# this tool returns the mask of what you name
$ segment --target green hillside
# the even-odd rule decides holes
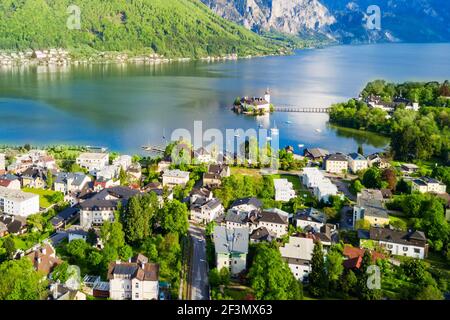
[[[35,49],[45,49],[58,47],[85,51],[93,49],[99,51],[126,51],[134,53],[153,52],[171,57],[200,57],[236,53],[241,56],[247,55],[279,53],[280,48],[279,43],[265,39],[210,12],[208,8],[196,0],[31,0],[0,0],[0,49],[14,50]],[[66,25],[70,14],[66,9],[72,4],[76,4],[81,10],[81,30],[70,30]]]

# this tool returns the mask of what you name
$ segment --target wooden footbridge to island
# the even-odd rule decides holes
[[[275,106],[273,110],[276,112],[287,112],[306,113],[329,113],[331,109],[324,107],[304,107],[292,105],[277,105],[279,106]]]

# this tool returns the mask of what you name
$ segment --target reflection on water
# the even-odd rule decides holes
[[[228,128],[256,129],[260,126],[269,128],[276,124],[280,131],[280,144],[296,146],[303,143],[305,147],[318,146],[333,151],[354,152],[361,143],[366,153],[377,151],[387,146],[388,139],[371,134],[338,129],[327,126],[328,118],[327,114],[278,113],[258,118],[236,115],[229,109],[236,96],[262,95],[267,87],[271,89],[273,103],[310,107],[325,107],[355,96],[368,81],[379,78],[395,81],[416,80],[445,80],[450,73],[450,44],[397,44],[393,45],[348,46],[302,51],[295,56],[262,58],[214,63],[196,62],[153,65],[97,65],[46,69],[45,67],[24,67],[13,69],[0,69],[0,108],[2,119],[0,143],[32,143],[36,144],[69,143],[103,145],[119,151],[134,153],[140,151],[140,146],[147,143],[161,144],[163,131],[167,137],[175,128],[193,129],[194,120],[202,120],[204,129],[217,128],[224,131]]]

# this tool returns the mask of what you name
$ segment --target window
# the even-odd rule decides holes
[[[136,281],[135,288],[139,288],[139,283],[137,282]]]
[[[408,251],[410,249],[407,247],[403,247],[403,251]]]
[[[135,296],[136,299],[139,299],[139,293],[136,293]]]
[[[393,245],[392,244],[388,244],[387,247],[388,249],[392,249],[393,247]]]
[[[416,248],[414,249],[414,253],[420,253],[420,249]]]
[[[237,264],[237,261],[235,259],[234,264]]]

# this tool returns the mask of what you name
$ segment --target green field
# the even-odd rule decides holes
[[[43,208],[48,208],[52,205],[57,203],[59,201],[55,201],[55,195],[60,194],[62,194],[60,192],[56,192],[56,191],[42,189],[28,188],[23,188],[22,191],[39,195],[39,199],[40,207]]]

